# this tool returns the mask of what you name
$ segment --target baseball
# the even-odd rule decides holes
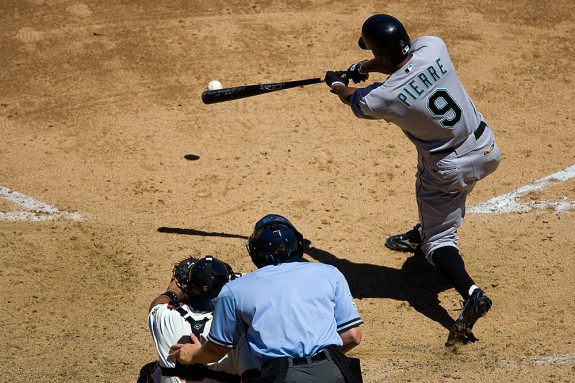
[[[222,85],[219,81],[215,80],[213,80],[209,82],[207,86],[208,90],[215,90],[222,89]]]

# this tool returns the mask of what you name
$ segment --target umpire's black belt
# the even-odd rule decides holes
[[[291,358],[293,366],[306,365],[310,363],[318,362],[329,359],[328,358],[326,352],[323,350],[310,357],[292,358]]]
[[[473,134],[476,140],[478,140],[483,134],[487,125],[484,121],[481,121],[478,127],[474,132]],[[431,153],[433,154],[446,154],[455,151],[455,147],[450,147],[452,148],[449,148],[434,152]]]
[[[342,352],[338,346],[327,346],[313,356],[294,358],[283,358],[271,359],[262,365],[261,372],[261,377],[275,377],[271,380],[266,380],[266,382],[272,382],[277,383],[284,382],[285,377],[290,367],[295,366],[308,366],[313,369],[314,364],[329,360],[339,368],[347,383],[361,383],[362,379],[361,368],[359,359],[355,358],[349,358]]]
[[[293,358],[289,357],[285,358],[272,359],[266,362],[262,366],[262,368],[266,366],[272,362],[281,359],[288,361],[291,365],[295,366],[308,365],[312,363],[315,363],[329,359],[328,358],[325,348],[314,355],[310,357],[303,357]]]

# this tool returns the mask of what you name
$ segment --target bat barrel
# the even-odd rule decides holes
[[[224,102],[243,98],[250,97],[272,91],[270,90],[263,90],[261,85],[249,85],[247,86],[242,86],[230,88],[226,88],[215,90],[204,91],[202,94],[202,101],[206,104],[210,104]]]
[[[310,78],[312,79],[296,80],[287,82],[240,86],[236,87],[204,91],[202,94],[202,100],[204,104],[210,104],[224,102],[258,95],[301,86],[323,82],[324,78]]]

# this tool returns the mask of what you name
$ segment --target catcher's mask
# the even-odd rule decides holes
[[[190,264],[188,275],[188,285],[183,289],[188,299],[188,304],[197,311],[202,311],[209,312],[214,310],[215,304],[215,299],[218,295],[225,284],[236,276],[229,265],[209,255]]]
[[[410,47],[410,39],[403,25],[398,19],[386,14],[377,14],[368,18],[364,23],[362,27],[362,34],[358,41],[358,45],[365,50],[371,50],[386,58],[395,64],[400,63],[408,54]]]
[[[273,265],[290,262],[299,261],[304,254],[303,235],[299,233],[289,220],[282,216],[274,214],[269,214],[259,220],[256,224],[253,232],[247,242],[246,246],[253,263],[259,268],[269,265]]]

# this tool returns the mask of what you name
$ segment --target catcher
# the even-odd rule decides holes
[[[241,374],[245,377],[258,371],[250,370],[257,366],[243,345],[231,351],[217,362],[211,364],[185,366],[166,360],[171,346],[176,343],[190,343],[190,333],[203,340],[210,330],[215,303],[215,299],[224,285],[229,281],[237,278],[242,275],[234,272],[228,264],[209,255],[199,259],[190,257],[175,264],[172,277],[167,290],[153,300],[149,308],[148,323],[159,357],[156,368],[148,380],[155,383],[206,382],[241,382]]]

